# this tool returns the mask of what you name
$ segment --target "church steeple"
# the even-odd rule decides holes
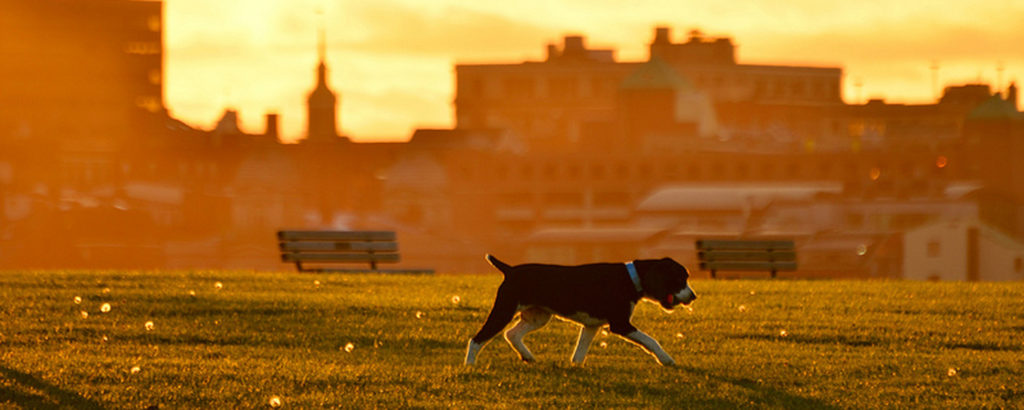
[[[327,84],[326,47],[325,30],[321,27],[318,34],[318,56],[319,62],[317,70],[317,83],[313,91],[309,94],[308,105],[307,142],[332,142],[338,139],[336,114],[337,110],[337,97]]]

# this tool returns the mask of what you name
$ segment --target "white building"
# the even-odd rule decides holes
[[[905,279],[928,280],[979,281],[995,281],[1024,280],[1024,244],[973,218],[940,221],[907,231],[904,236],[903,269]]]

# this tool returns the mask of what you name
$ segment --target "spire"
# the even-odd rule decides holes
[[[319,60],[322,64],[325,60],[326,54],[326,39],[325,30],[321,23],[321,26],[318,31],[318,54]]]
[[[327,84],[326,48],[326,37],[322,21],[318,31],[318,37],[317,52],[318,56],[317,79],[315,87],[309,95],[307,102],[308,115],[307,130],[307,141],[317,141],[326,142],[338,140],[336,115],[337,105],[337,97]]]
[[[318,30],[318,42],[317,49],[319,65],[318,66],[318,78],[317,80],[318,88],[326,88],[326,40],[325,29],[321,20]]]

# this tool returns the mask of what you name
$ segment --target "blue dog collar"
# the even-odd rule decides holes
[[[636,268],[632,261],[625,263],[628,273],[633,284],[637,292],[642,292],[641,284],[638,275]]]

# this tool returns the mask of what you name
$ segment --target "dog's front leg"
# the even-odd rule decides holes
[[[656,340],[639,330],[634,330],[624,335],[625,338],[637,344],[656,357],[660,364],[668,366],[676,365],[674,359],[666,352],[664,350]]]
[[[572,358],[572,363],[578,365],[583,363],[590,346],[591,346],[595,336],[600,328],[600,326],[584,326],[581,330],[579,336]]]

